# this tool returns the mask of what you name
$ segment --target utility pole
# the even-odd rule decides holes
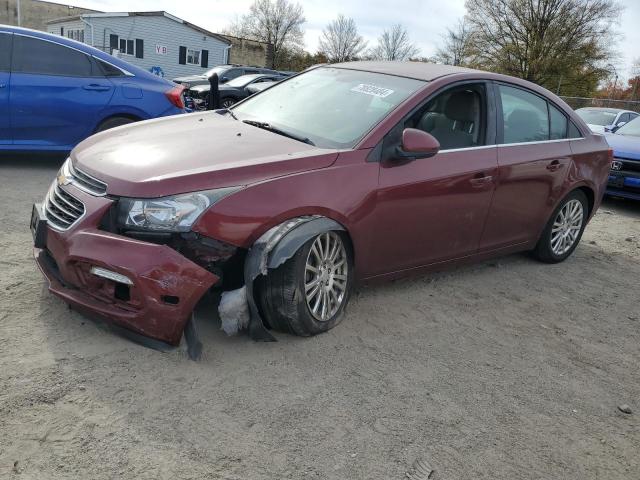
[[[17,24],[20,28],[21,24],[21,0],[17,0]]]

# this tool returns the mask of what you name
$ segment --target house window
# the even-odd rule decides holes
[[[187,54],[186,63],[189,64],[196,65],[200,65],[200,54],[201,54],[200,50],[197,50],[187,49]]]
[[[73,40],[78,40],[76,41],[84,42],[84,29],[69,29],[71,30],[67,30],[67,37]],[[63,33],[63,31],[61,27],[61,36]]]
[[[121,54],[130,55],[135,55],[135,41],[121,38],[119,40],[119,50]]]

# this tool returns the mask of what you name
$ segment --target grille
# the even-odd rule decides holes
[[[640,172],[640,161],[627,159],[625,158],[614,157],[614,160],[620,161],[623,164],[621,170],[628,171]]]
[[[66,230],[72,226],[85,212],[85,208],[83,203],[58,186],[54,181],[48,193],[44,204],[46,217],[49,224],[53,227],[60,230]]]
[[[68,162],[69,172],[73,178],[72,182],[79,188],[93,195],[97,195],[98,196],[106,194],[107,188],[107,184],[93,177],[78,169],[73,167],[71,161]]]

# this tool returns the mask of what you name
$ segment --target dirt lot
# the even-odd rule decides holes
[[[141,347],[96,326],[47,293],[32,258],[28,221],[31,203],[42,199],[60,161],[0,160],[2,227],[0,235],[0,478],[67,479],[141,478],[146,479],[400,479],[417,458],[432,465],[438,479],[639,479],[640,475],[640,315],[637,304],[640,285],[640,204],[608,200],[586,231],[581,246],[565,264],[541,265],[521,254],[460,269],[357,291],[341,326],[328,333],[308,340],[280,334],[278,343],[257,344],[244,337],[226,338],[213,312],[200,314],[205,355],[198,364],[187,359],[184,349],[161,353]],[[634,411],[630,416],[619,412],[616,406],[627,403]]]

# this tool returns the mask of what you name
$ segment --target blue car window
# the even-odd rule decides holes
[[[12,35],[0,32],[0,71],[9,71],[10,67],[11,53],[11,43]]]
[[[91,77],[93,72],[93,63],[91,57],[77,50],[52,42],[14,34],[14,41],[12,63],[12,72],[17,73],[23,73],[83,77]]]

